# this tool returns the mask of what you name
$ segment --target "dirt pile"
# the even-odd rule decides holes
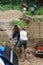
[[[22,15],[23,13],[17,10],[11,10],[2,12],[0,10],[0,21],[7,21],[5,20],[9,21],[13,19],[17,19],[17,20],[22,17]]]

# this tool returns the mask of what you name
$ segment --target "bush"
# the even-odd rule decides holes
[[[23,4],[16,4],[18,5],[15,4],[11,5],[13,4],[8,5],[10,4],[6,5],[1,5],[1,6],[3,10],[4,11],[12,9],[16,9],[22,11],[22,6],[21,5]],[[43,6],[40,7],[36,9],[38,10],[35,11],[35,15],[43,15]],[[28,9],[26,13],[28,14],[26,15],[31,15],[31,7],[28,7]]]
[[[26,28],[27,26],[26,22],[22,20],[18,21],[17,20],[13,20],[12,22],[11,20],[11,25],[15,25],[15,24],[21,27],[22,28]]]
[[[43,15],[43,6],[39,7],[36,11],[35,14],[39,15]]]
[[[11,8],[11,6],[9,5],[2,5],[3,11],[10,10]]]

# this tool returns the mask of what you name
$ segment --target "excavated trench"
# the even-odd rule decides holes
[[[11,47],[12,49],[13,47],[12,41],[9,40],[9,37],[12,31],[11,30],[10,22],[7,22],[3,21],[1,22],[0,23],[0,45],[5,45],[3,46],[7,45]],[[23,58],[23,54],[21,58],[19,57],[18,61],[19,59],[19,65],[43,65],[43,58],[38,58],[34,56],[33,52],[30,52],[30,54],[25,54],[28,56],[25,58]],[[35,41],[31,40],[33,41],[29,40],[28,43],[29,47],[28,45],[27,48],[28,46],[27,51],[33,51],[33,48],[30,46],[33,44],[31,43]],[[29,31],[28,27],[27,30],[28,31]],[[14,13],[14,12],[13,11],[13,13]],[[5,20],[5,19],[4,18],[4,20]]]

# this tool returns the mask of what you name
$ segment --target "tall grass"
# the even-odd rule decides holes
[[[37,8],[36,12],[34,13],[38,15],[43,15],[43,6],[42,6],[38,8]]]

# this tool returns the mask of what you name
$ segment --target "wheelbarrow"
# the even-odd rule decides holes
[[[34,52],[36,57],[38,57],[43,58],[43,44],[41,42],[37,44],[35,48],[35,52]]]

